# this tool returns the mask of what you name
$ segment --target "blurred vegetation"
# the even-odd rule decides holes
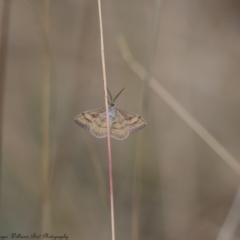
[[[239,175],[197,134],[188,125],[150,86],[145,86],[146,95],[142,95],[144,84],[125,60],[117,40],[122,35],[135,61],[146,69],[151,68],[151,74],[178,102],[189,113],[236,159],[240,156],[240,126],[240,83],[239,79],[240,39],[240,3],[235,0],[205,0],[161,1],[160,9],[156,8],[157,1],[104,0],[102,6],[108,86],[114,96],[123,87],[127,88],[116,101],[117,107],[139,114],[139,105],[143,106],[142,116],[149,122],[145,129],[123,141],[112,140],[115,205],[116,239],[147,240],[163,239],[170,240],[213,240],[240,239],[240,220],[230,212],[240,212],[240,201],[236,201],[239,184]],[[73,120],[79,112],[104,107],[98,11],[97,0],[51,0],[49,7],[49,33],[50,79],[50,160],[51,171],[49,179],[51,190],[50,233],[57,235],[66,233],[70,239],[110,239],[110,221],[108,187],[107,139],[98,139],[76,125]],[[44,22],[44,0],[0,0],[1,50],[7,53],[1,55],[0,87],[1,163],[0,235],[15,233],[29,234],[42,232],[43,204],[42,173],[42,100],[44,84],[44,56],[46,40]],[[6,2],[11,2],[8,15],[6,13]],[[154,44],[154,50],[149,58],[149,47]],[[155,25],[157,34],[151,37]],[[224,236],[219,234],[224,230],[228,233]],[[149,59],[153,60],[149,68]],[[8,17],[9,25],[5,21]]]

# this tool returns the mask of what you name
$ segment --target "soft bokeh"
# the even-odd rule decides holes
[[[219,237],[230,211],[240,214],[240,200],[233,206],[239,186],[239,176],[233,168],[216,153],[154,90],[142,81],[125,60],[118,40],[123,38],[136,62],[146,69],[151,69],[151,74],[178,102],[189,113],[239,162],[240,152],[240,93],[240,27],[240,2],[235,0],[177,0],[161,1],[159,9],[155,0],[102,0],[102,8],[108,87],[114,96],[124,87],[126,88],[116,102],[117,107],[143,115],[148,123],[147,128],[123,141],[112,140],[115,205],[116,239],[143,240],[221,240],[240,239],[240,225],[238,216],[232,217],[227,230],[232,229],[233,238]],[[74,123],[74,117],[84,111],[104,106],[98,10],[98,0],[50,0],[50,27],[49,44],[51,79],[50,145],[52,174],[51,183],[51,233],[56,235],[67,234],[71,240],[82,239],[107,240],[111,238],[108,186],[107,139],[98,139]],[[44,0],[11,0],[5,74],[3,95],[2,138],[1,187],[0,235],[15,233],[29,234],[42,232],[42,106],[43,80],[46,73],[44,66]],[[1,17],[4,0],[0,1]]]

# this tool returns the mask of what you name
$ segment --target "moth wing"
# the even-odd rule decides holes
[[[107,136],[107,119],[105,115],[98,114],[100,115],[96,118],[94,118],[90,127],[90,133],[96,137],[99,138],[103,138]],[[105,113],[105,108],[104,111],[100,113]]]
[[[119,112],[125,120],[125,124],[130,127],[130,133],[134,133],[137,132],[145,127],[147,123],[146,122],[141,116],[135,114],[124,110],[118,109]]]
[[[75,117],[75,119],[74,119],[77,124],[87,130],[90,130],[91,126],[96,119],[100,116],[100,113],[104,113],[106,109],[102,108],[101,109],[97,109],[84,112]]]
[[[138,131],[146,126],[146,121],[141,117],[133,113],[120,109],[116,109],[116,116],[111,119],[112,121],[110,127],[110,131],[111,137],[119,140],[123,140],[128,137],[130,133],[134,133]],[[98,109],[84,112],[80,114],[75,118],[75,122],[79,125],[85,129],[90,131],[92,135],[99,138],[103,138],[107,136],[107,119],[105,115],[105,108],[100,108],[102,109]]]
[[[114,120],[111,126],[111,131],[110,129],[111,137],[112,137],[118,140],[123,140],[127,138],[129,136],[130,132],[130,127],[127,123],[123,115],[116,109],[115,122]]]

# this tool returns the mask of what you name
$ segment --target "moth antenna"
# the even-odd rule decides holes
[[[122,92],[125,88],[125,86],[116,96],[113,100],[113,104],[117,98]]]
[[[110,97],[111,102],[113,102],[113,99],[109,89],[107,88],[108,93]]]

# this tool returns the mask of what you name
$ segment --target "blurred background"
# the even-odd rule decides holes
[[[234,240],[240,240],[240,196],[239,192],[240,120],[240,80],[240,2],[236,0],[170,0],[166,1],[140,0],[103,0],[102,5],[103,24],[108,87],[114,96],[125,86],[124,91],[117,100],[117,107],[139,114],[149,123],[146,128],[123,141],[112,140],[116,235],[116,239],[143,240]],[[48,232],[57,235],[67,234],[70,239],[111,239],[108,186],[107,139],[98,139],[74,123],[75,116],[84,111],[104,107],[98,7],[98,0],[0,0],[0,30],[1,34],[0,59],[0,104],[1,142],[0,235],[8,235],[14,232],[26,235]],[[177,102],[175,109],[158,89],[149,84],[151,78]],[[217,141],[216,149],[207,141],[212,137]],[[189,117],[197,121],[197,125],[191,126],[188,121]]]

